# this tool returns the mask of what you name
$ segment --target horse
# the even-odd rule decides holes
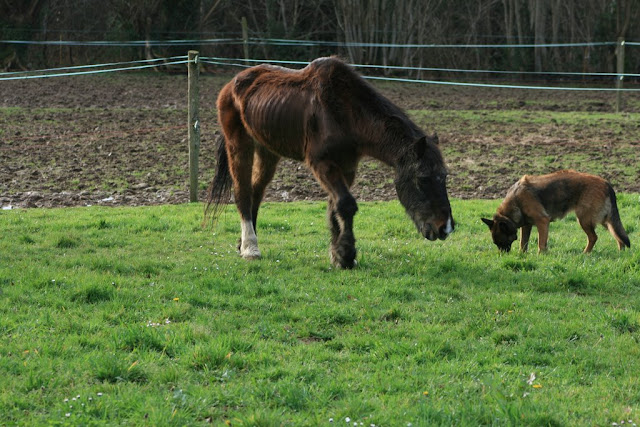
[[[273,176],[281,156],[305,163],[328,195],[327,218],[331,235],[330,258],[333,265],[348,270],[357,264],[353,220],[359,206],[350,192],[360,158],[370,155],[395,169],[395,186],[398,198],[420,233],[430,241],[443,240],[453,232],[455,225],[446,188],[447,170],[439,148],[437,135],[428,136],[415,125],[401,109],[378,92],[351,67],[337,57],[317,58],[303,69],[297,70],[266,64],[258,65],[241,71],[222,88],[217,99],[218,118],[221,132],[217,142],[217,168],[209,191],[205,215],[215,219],[221,204],[229,201],[232,186],[236,206],[241,218],[240,256],[248,260],[261,258],[256,232],[258,211],[266,188]]]

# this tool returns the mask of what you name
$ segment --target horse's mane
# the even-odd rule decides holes
[[[396,154],[403,157],[411,147],[413,142],[417,141],[425,136],[424,132],[412,122],[405,112],[378,91],[349,65],[337,56],[315,59],[305,69],[301,70],[311,80],[316,80],[315,89],[329,112],[334,113],[334,118],[339,122],[350,116],[362,123],[361,130],[379,138],[384,133],[388,142],[395,146]]]
[[[306,70],[321,80],[323,93],[327,96],[331,96],[349,93],[352,101],[356,101],[360,107],[383,116],[396,116],[410,122],[404,111],[381,94],[348,64],[338,57],[332,56],[317,59],[312,62],[302,71]]]

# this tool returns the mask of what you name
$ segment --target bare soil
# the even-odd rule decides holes
[[[188,202],[187,85],[186,75],[122,73],[96,76],[50,78],[0,82],[0,205],[3,209],[18,208],[105,205],[145,205]],[[607,92],[569,92],[496,89],[373,82],[381,92],[404,109],[428,132],[438,132],[441,147],[450,170],[449,191],[453,198],[500,198],[511,184],[524,173],[541,173],[563,168],[572,168],[600,174],[611,180],[618,191],[640,192],[640,125],[627,113],[640,111],[640,94],[625,94],[626,107],[622,122],[603,120],[596,125],[544,120],[550,111],[588,111],[608,113],[614,110],[615,94]],[[201,80],[201,118],[200,200],[205,198],[207,185],[213,175],[214,144],[218,131],[214,108],[217,91],[232,76],[204,74]],[[266,196],[267,201],[319,200],[326,196],[304,165],[283,160]],[[391,169],[371,159],[364,159],[352,192],[358,200],[389,200],[396,198]],[[525,111],[518,121],[496,120],[493,111]],[[460,111],[486,116],[488,120],[460,120]]]

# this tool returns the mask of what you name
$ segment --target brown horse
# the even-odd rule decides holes
[[[380,94],[349,66],[335,57],[316,59],[300,71],[269,65],[259,65],[242,71],[221,90],[217,101],[218,115],[222,133],[218,143],[218,166],[209,194],[207,213],[215,216],[219,205],[228,200],[231,184],[241,220],[240,255],[246,259],[260,258],[256,234],[256,219],[266,186],[271,180],[281,157],[304,161],[328,194],[328,221],[331,232],[330,256],[333,264],[343,268],[353,268],[356,262],[355,240],[352,227],[357,205],[349,190],[354,180],[358,163],[362,156],[371,156],[395,168],[395,187],[400,201],[422,235],[429,240],[444,239],[454,230],[454,224],[446,188],[446,168],[437,143],[437,136],[428,137],[395,105]]]

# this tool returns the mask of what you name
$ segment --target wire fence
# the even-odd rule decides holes
[[[507,75],[551,75],[584,77],[588,76],[617,78],[624,77],[640,77],[639,73],[596,73],[574,72],[532,72],[497,70],[478,70],[442,68],[380,65],[358,64],[350,64],[355,68],[370,69],[441,72],[498,74]],[[410,79],[406,78],[363,75],[366,79],[428,84],[496,88],[527,89],[549,90],[596,91],[640,91],[638,88],[578,87],[548,86],[515,85],[449,81],[443,80]],[[281,65],[305,66],[310,62],[261,59],[224,58],[216,57],[201,57],[201,62],[214,65],[246,68],[256,64],[265,63]]]
[[[244,44],[261,45],[265,44],[281,46],[330,47],[360,47],[364,48],[383,47],[410,48],[504,48],[542,48],[565,47],[586,47],[615,46],[618,42],[582,42],[578,43],[514,44],[422,44],[415,43],[407,44],[356,42],[329,41],[313,40],[299,40],[272,38],[259,38],[251,37],[247,39],[234,38],[188,39],[164,40],[143,40],[121,41],[90,40],[86,41],[78,40],[2,40],[0,43],[8,44],[29,45],[70,46],[102,46],[125,47],[136,47],[155,46],[159,47],[170,46],[191,46],[189,47],[225,44]],[[629,41],[625,44],[632,46],[639,46],[640,42]]]
[[[126,71],[146,69],[161,66],[177,65],[187,63],[186,56],[180,57],[163,58],[147,60],[131,61],[116,63],[111,63],[95,64],[80,66],[55,68],[39,70],[16,72],[8,72],[0,73],[0,81],[17,80],[57,77],[61,77],[81,75],[97,74],[120,71]],[[122,66],[133,63],[145,63],[138,65]],[[69,72],[58,72],[63,70],[72,70]],[[88,68],[93,68],[93,70],[83,71]],[[185,59],[175,60],[178,58],[183,58]]]
[[[144,60],[106,63],[54,68],[26,71],[4,72],[0,73],[0,81],[20,80],[98,74],[113,72],[141,70],[152,68],[175,66],[183,65],[189,62],[186,55]],[[366,70],[379,70],[383,72],[394,71],[415,71],[455,73],[476,75],[483,74],[498,76],[558,76],[583,78],[589,77],[617,79],[631,77],[636,78],[640,77],[640,73],[584,72],[558,72],[506,70],[465,69],[452,68],[402,66],[367,64],[351,64],[354,68]],[[575,86],[554,86],[467,82],[462,81],[407,78],[362,74],[366,79],[412,83],[474,87],[541,90],[593,91],[616,92],[639,92],[640,88],[631,87]],[[309,61],[294,61],[271,59],[232,58],[224,57],[205,57],[198,58],[202,64],[213,65],[217,67],[236,68],[244,68],[263,63],[301,67],[308,65]]]

